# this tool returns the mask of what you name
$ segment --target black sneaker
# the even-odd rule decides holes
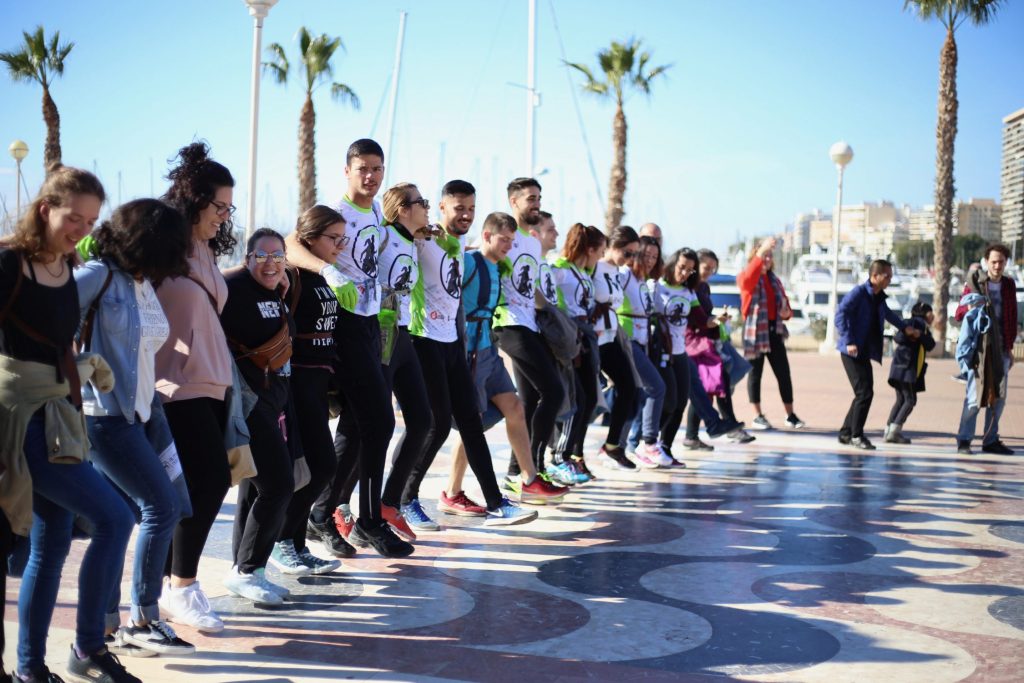
[[[129,674],[116,656],[109,652],[106,647],[99,651],[80,659],[72,645],[68,662],[66,667],[69,680],[84,683],[142,683],[141,679]]]
[[[119,630],[124,642],[157,654],[180,655],[194,654],[195,649],[193,645],[178,637],[173,629],[166,622],[159,620],[144,626],[129,625]]]
[[[958,446],[957,450],[958,454],[967,455],[972,455],[973,453],[970,447],[970,441],[958,441]]]
[[[348,558],[353,557],[356,553],[356,549],[343,538],[338,531],[333,519],[323,523],[317,523],[310,517],[307,521],[307,534],[315,539],[320,541],[331,554],[337,557]]]
[[[621,448],[607,449],[602,445],[599,452],[599,456],[603,456],[609,459],[613,462],[615,467],[619,469],[632,471],[637,469],[637,465],[630,460],[626,455],[625,450]]]
[[[793,429],[800,429],[804,427],[805,423],[797,417],[795,413],[790,413],[787,417],[785,421],[788,428]]]
[[[875,450],[875,447],[866,436],[862,436],[860,437],[855,437],[850,439],[849,445],[862,450]]]
[[[702,441],[698,438],[695,439],[686,439],[683,441],[683,445],[686,450],[695,451],[713,451],[715,446]]]
[[[402,558],[411,555],[414,551],[414,545],[399,538],[391,529],[390,525],[383,520],[377,525],[369,529],[364,527],[361,519],[353,527],[350,537],[353,544],[359,547],[371,547],[384,558]]]
[[[142,658],[156,656],[157,653],[152,651],[141,648],[136,645],[126,642],[123,637],[122,628],[113,634],[109,634],[104,637],[104,643],[110,652],[120,657],[137,657]]]
[[[840,444],[847,445],[851,444],[851,436],[847,434],[839,434],[837,439]]]
[[[43,669],[32,673],[23,673],[15,672],[14,676],[12,677],[14,681],[20,681],[26,683],[65,683],[63,679],[56,674],[50,672],[48,668],[44,667]]]
[[[990,444],[983,444],[981,450],[986,453],[1005,455],[1013,455],[1014,451],[1006,446],[1000,439]]]

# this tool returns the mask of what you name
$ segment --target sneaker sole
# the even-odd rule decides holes
[[[532,512],[532,514],[523,515],[512,518],[508,518],[490,517],[484,522],[484,526],[492,527],[495,526],[511,526],[528,523],[536,519],[538,516],[536,512]]]
[[[137,639],[127,634],[123,636],[124,641],[133,645],[138,649],[148,652],[149,654],[143,656],[168,655],[185,655],[194,654],[197,649],[193,646],[183,647],[185,646],[163,645],[140,639]]]
[[[342,563],[338,562],[329,566],[325,565],[321,567],[315,567],[317,568],[310,567],[310,575],[319,575],[328,574],[333,572],[341,568]]]
[[[247,596],[230,588],[225,586],[226,590],[232,595],[238,598],[251,602],[258,607],[279,607],[283,605],[284,601],[282,597],[275,593],[273,594],[278,595],[279,601],[277,602],[271,601],[257,600]]]
[[[219,633],[223,631],[225,627],[223,623],[213,626],[199,625],[177,617],[170,615],[166,608],[162,611],[169,616],[165,616],[167,621],[192,628],[201,633],[208,634]]]
[[[117,645],[107,642],[105,644],[108,650],[113,654],[119,657],[143,658],[154,657],[159,653],[153,650],[134,645],[130,647],[123,645]],[[15,681],[18,679],[11,679]]]
[[[443,503],[438,503],[438,510],[443,513],[452,515],[466,517],[486,517],[486,512],[481,513],[464,510],[447,505]]]

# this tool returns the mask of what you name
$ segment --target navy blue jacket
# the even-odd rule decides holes
[[[919,376],[917,365],[919,354],[922,347],[926,353],[931,351],[935,346],[935,341],[927,327],[926,321],[919,317],[913,317],[907,321],[908,325],[922,333],[917,339],[906,336],[902,329],[898,330],[894,335],[895,349],[893,353],[888,383],[894,387],[914,387],[917,392],[925,391],[924,377],[928,366],[927,362],[924,363]]]
[[[847,354],[847,345],[856,345],[859,357],[863,357],[865,353],[870,350],[869,359],[881,363],[882,345],[881,333],[887,320],[901,330],[908,325],[887,306],[885,293],[881,294],[879,305],[875,308],[873,291],[870,280],[849,291],[838,305],[835,317],[835,325],[837,336],[837,349],[843,354]],[[878,339],[870,339],[872,315],[878,315]]]

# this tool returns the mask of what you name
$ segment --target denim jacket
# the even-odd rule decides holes
[[[104,291],[94,319],[89,351],[102,355],[112,368],[116,379],[114,391],[104,394],[96,392],[92,384],[82,384],[83,402],[89,405],[91,415],[121,415],[130,423],[134,423],[138,374],[138,357],[141,326],[133,278],[115,265],[99,260],[91,260],[75,270],[74,275],[79,293],[80,316],[84,319],[86,312],[99,293],[109,271],[113,273],[109,286]]]

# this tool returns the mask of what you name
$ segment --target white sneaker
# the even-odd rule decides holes
[[[257,605],[272,606],[281,605],[283,601],[282,597],[265,586],[258,573],[246,574],[240,572],[237,567],[233,567],[223,580],[224,586],[233,594],[251,601]]]
[[[168,581],[164,584],[161,596],[158,601],[160,608],[167,614],[170,621],[192,627],[200,631],[210,633],[223,631],[224,624],[217,614],[213,611],[205,594],[202,590],[198,581],[189,585],[181,588],[172,588]]]
[[[265,588],[275,593],[282,598],[286,598],[290,597],[290,591],[285,587],[275,583],[266,578],[266,572],[265,568],[260,568],[254,571],[254,574]]]
[[[658,456],[656,461],[660,467],[670,467],[674,466],[676,462],[672,456],[666,451],[663,443],[659,441],[655,445],[658,450]]]
[[[645,442],[641,442],[638,446],[634,454],[635,459],[642,467],[650,469],[655,469],[659,467],[660,451],[656,445],[650,445]]]

